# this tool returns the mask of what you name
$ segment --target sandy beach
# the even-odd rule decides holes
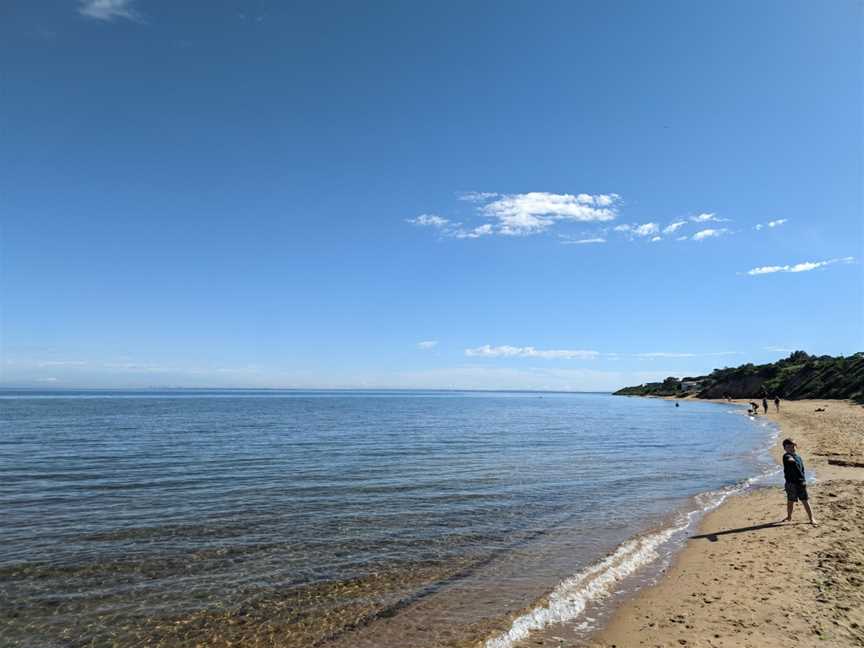
[[[792,523],[779,523],[785,515],[785,496],[780,488],[759,488],[743,496],[733,497],[706,518],[658,584],[641,591],[617,610],[608,626],[593,638],[592,648],[628,648],[638,646],[742,647],[765,648],[793,646],[864,646],[864,408],[849,402],[808,400],[782,403],[778,413],[771,403],[769,418],[780,423],[780,437],[795,438],[809,474],[818,480],[808,487],[818,527],[809,526],[804,510],[797,504]],[[549,639],[537,638],[538,645],[562,645]],[[782,453],[778,440],[775,456]]]

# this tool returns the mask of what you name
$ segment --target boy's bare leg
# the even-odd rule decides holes
[[[803,499],[802,503],[808,515],[810,523],[815,526],[816,522],[813,516],[812,511],[809,504],[809,501]]]
[[[789,500],[787,500],[787,515],[785,520],[783,521],[789,522],[792,518],[792,514],[794,506],[794,502]]]

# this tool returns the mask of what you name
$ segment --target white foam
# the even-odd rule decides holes
[[[550,625],[573,621],[579,618],[591,601],[599,600],[613,594],[617,583],[660,558],[660,549],[677,535],[689,530],[703,514],[720,506],[729,496],[743,492],[758,482],[768,479],[778,473],[778,469],[764,472],[748,479],[736,486],[717,491],[707,492],[697,496],[698,508],[680,515],[673,526],[657,532],[625,542],[611,555],[560,583],[549,596],[546,603],[516,618],[508,631],[486,641],[483,648],[510,648],[533,633]],[[589,619],[582,622],[577,628],[588,629],[593,626]]]
[[[518,642],[527,638],[531,633],[553,624],[571,622],[579,618],[585,610],[589,602],[604,598],[613,593],[615,584],[660,558],[660,549],[677,535],[693,528],[700,517],[706,513],[717,508],[732,495],[741,493],[759,483],[768,481],[780,473],[782,469],[768,465],[762,472],[749,478],[738,484],[718,491],[709,491],[696,496],[697,508],[678,516],[673,526],[657,532],[625,542],[613,553],[600,562],[561,582],[549,596],[546,603],[518,617],[513,621],[509,630],[484,642],[484,648],[511,648]],[[769,427],[772,433],[771,440],[762,452],[768,452],[779,435],[779,428],[765,421],[761,427]],[[576,629],[586,630],[592,628],[594,619],[583,619]]]
[[[674,534],[684,530],[686,524],[626,542],[607,558],[559,584],[549,596],[547,603],[515,619],[507,632],[486,641],[485,648],[510,648],[517,642],[528,637],[531,632],[542,629],[551,624],[574,620],[582,614],[589,602],[607,596],[610,592],[610,587],[639,568],[657,559],[659,547],[671,539]]]

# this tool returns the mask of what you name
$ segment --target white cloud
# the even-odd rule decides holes
[[[751,269],[746,274],[752,276],[782,272],[794,273],[805,272],[839,263],[850,263],[854,262],[854,257],[846,257],[842,258],[837,258],[823,261],[809,262],[803,262],[792,265],[772,266],[764,266]]]
[[[568,239],[560,241],[562,244],[569,245],[593,244],[606,243],[606,238],[590,238],[574,240]]]
[[[673,233],[679,229],[687,223],[686,221],[677,221],[668,225],[663,229],[663,233],[668,235]]]
[[[421,226],[425,226],[438,228],[442,228],[448,225],[450,221],[448,219],[432,214],[423,214],[411,219],[407,219],[407,222]]]
[[[646,358],[686,358],[705,357],[720,356],[741,355],[741,352],[731,351],[726,351],[722,352],[693,353],[679,352],[656,352],[638,353],[634,354],[635,357]]]
[[[724,228],[716,229],[710,229],[705,229],[695,233],[691,238],[696,241],[701,241],[710,238],[719,237],[729,233],[729,230]]]
[[[756,230],[762,230],[764,227],[773,228],[780,226],[788,222],[788,219],[779,219],[770,221],[765,224],[757,224],[755,227]]]
[[[652,358],[690,358],[741,355],[738,351],[704,352],[700,353],[686,352],[662,352],[620,353],[613,352],[603,353],[597,351],[560,349],[544,350],[529,346],[521,347],[506,345],[498,346],[485,345],[475,348],[465,349],[465,355],[471,357],[494,358],[528,358],[561,359],[569,360],[576,359],[620,358],[625,357],[654,359]]]
[[[659,236],[655,236],[650,239],[651,242],[657,242],[662,240],[662,237],[658,235]]]
[[[481,202],[486,202],[492,198],[496,198],[500,194],[493,192],[479,192],[472,191],[468,192],[464,192],[457,195],[459,200],[478,203]]]
[[[493,234],[494,232],[492,226],[488,224],[483,225],[469,229],[464,228],[461,223],[454,223],[447,219],[437,215],[431,214],[423,214],[411,219],[406,219],[407,222],[420,226],[436,229],[444,236],[462,239],[473,239]]]
[[[484,345],[480,347],[465,350],[465,355],[471,357],[511,357],[557,359],[593,359],[600,356],[600,352],[584,350],[540,350],[531,346],[519,347],[506,345],[498,346]]]
[[[546,192],[531,192],[519,194],[500,194],[492,192],[466,192],[457,195],[460,200],[477,203],[476,209],[480,215],[494,222],[474,227],[467,226],[433,214],[425,214],[406,220],[410,223],[439,229],[443,235],[463,239],[471,239],[494,234],[512,236],[530,235],[544,232],[558,222],[600,222],[614,220],[617,215],[617,204],[620,200],[619,194],[558,194]]]
[[[112,21],[118,18],[139,22],[142,20],[141,15],[133,9],[133,0],[80,0],[78,10],[81,15],[91,18],[104,21]]]
[[[603,207],[612,205],[614,202],[618,201],[620,197],[616,194],[601,194],[594,196],[594,203],[599,206]],[[585,195],[584,194],[580,194],[580,198]]]
[[[788,348],[773,346],[768,346],[763,349],[771,352],[788,354],[792,353],[797,349]]]
[[[728,222],[729,219],[722,218],[718,218],[715,213],[701,213],[697,215],[690,217],[690,221],[698,223],[711,222]]]
[[[638,236],[644,237],[656,235],[660,232],[659,227],[657,223],[650,222],[638,226],[632,231]]]
[[[45,361],[40,361],[36,364],[39,368],[54,367],[61,367],[84,366],[88,363],[85,361],[59,360],[49,360]]]
[[[660,234],[660,229],[658,224],[653,222],[641,224],[623,224],[613,227],[614,231],[625,233],[631,238],[636,237],[643,237],[656,236]]]
[[[492,226],[489,224],[485,224],[468,230],[458,227],[447,233],[455,238],[466,239],[472,239],[493,234],[494,232]]]
[[[429,340],[427,341],[422,341],[417,343],[417,347],[422,350],[426,350],[431,349],[438,345],[438,340]]]
[[[505,195],[483,206],[480,210],[484,215],[496,219],[498,233],[511,236],[535,234],[546,230],[558,221],[592,222],[613,220],[616,216],[615,204],[619,199],[618,194],[603,194],[597,195],[581,194],[577,195],[542,192],[529,192],[529,193]]]

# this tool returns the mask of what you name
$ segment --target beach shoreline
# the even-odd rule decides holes
[[[864,461],[864,408],[849,401],[825,400],[782,401],[779,412],[771,402],[769,412],[758,416],[772,422],[776,430],[770,451],[779,471],[783,437],[795,438],[807,466],[808,489],[819,526],[811,528],[801,504],[796,505],[791,524],[780,523],[786,513],[783,486],[760,484],[759,477],[702,514],[673,555],[649,578],[633,589],[631,574],[612,586],[575,622],[551,623],[510,644],[516,648],[551,645],[560,648],[608,648],[696,646],[706,648],[813,646],[864,646],[864,525],[856,521],[864,519],[864,468],[857,466]],[[688,401],[747,406],[748,400],[668,399],[685,406]]]
[[[785,497],[781,487],[759,487],[730,498],[702,519],[697,533],[691,536],[658,582],[635,593],[615,610],[608,623],[585,643],[571,645],[595,648],[618,648],[634,646],[767,647],[794,645],[864,646],[864,529],[859,521],[864,518],[864,468],[853,465],[864,461],[864,407],[845,401],[806,400],[782,402],[778,413],[771,402],[767,418],[780,426],[780,437],[771,452],[779,465],[781,437],[795,438],[813,481],[808,487],[819,526],[811,527],[802,508],[797,504],[791,524],[778,524],[785,515]],[[551,634],[534,638],[534,645],[567,645],[552,640]]]

